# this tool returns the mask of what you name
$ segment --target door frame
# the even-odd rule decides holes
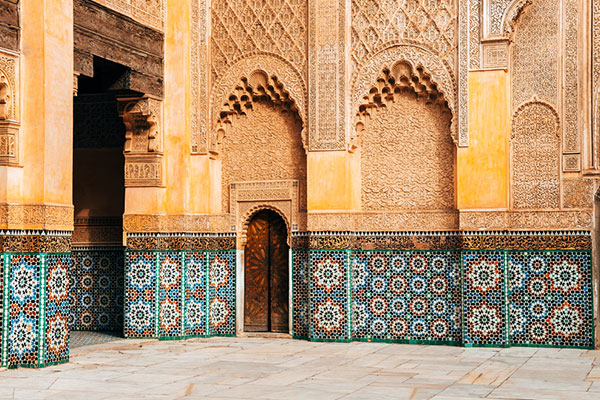
[[[238,234],[236,256],[236,334],[241,335],[245,333],[244,326],[245,290],[245,252],[246,238]],[[288,334],[292,336],[293,320],[293,306],[292,267],[292,249],[289,245],[288,258]],[[265,206],[253,210],[253,212],[245,218],[242,225],[247,225],[258,212],[265,210],[269,210],[273,211],[281,217],[286,225],[287,229],[287,242],[291,245],[291,230],[287,219],[281,211],[274,207],[265,205]]]

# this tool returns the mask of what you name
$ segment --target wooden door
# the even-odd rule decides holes
[[[247,235],[247,243],[245,249],[245,289],[244,330],[250,332],[288,332],[289,304],[288,261],[287,229],[283,220],[280,216],[269,210],[265,210],[256,214],[249,224]]]

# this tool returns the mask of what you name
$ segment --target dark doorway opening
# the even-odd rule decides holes
[[[248,226],[247,237],[247,243],[245,247],[245,284],[244,331],[249,332],[272,332],[289,333],[289,247],[287,243],[287,229],[284,220],[276,213],[270,210],[263,210],[254,215]]]

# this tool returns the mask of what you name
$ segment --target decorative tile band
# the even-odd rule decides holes
[[[234,249],[227,251],[126,251],[125,266],[125,300],[124,333],[126,337],[146,337],[169,339],[199,336],[226,336],[235,335],[236,329],[235,314],[235,277],[236,253]]]
[[[13,369],[20,366],[31,367],[40,367],[68,361],[69,353],[69,331],[68,320],[70,310],[68,296],[68,278],[71,262],[70,253],[0,253],[0,268],[2,280],[0,287],[2,291],[1,328],[1,355],[0,364]]]

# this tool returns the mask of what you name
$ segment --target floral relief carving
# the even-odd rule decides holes
[[[560,2],[553,0],[537,0],[521,14],[515,27],[512,51],[512,77],[513,109],[535,97],[554,106],[558,103],[558,88],[559,50]]]
[[[445,107],[427,97],[421,97],[410,91],[397,91],[384,107],[374,108],[372,117],[366,121],[364,131],[360,138],[361,148],[362,204],[363,210],[450,210],[454,208],[454,173],[452,168],[454,153],[453,143],[449,134],[449,124],[450,114]]]
[[[254,102],[251,111],[233,119],[227,133],[222,139],[220,158],[222,163],[222,204],[224,213],[236,211],[229,209],[229,188],[231,183],[238,182],[294,180],[298,181],[298,206],[300,210],[306,210],[306,155],[301,138],[302,124],[295,113],[289,112],[281,105],[276,105],[268,98],[261,98]]]
[[[19,160],[19,127],[17,110],[18,100],[16,97],[16,60],[13,58],[5,57],[0,53],[0,165],[17,165]]]
[[[513,205],[515,209],[560,209],[560,159],[559,116],[551,105],[534,99],[518,108],[513,118],[511,139],[512,149],[513,177],[512,183]]]

